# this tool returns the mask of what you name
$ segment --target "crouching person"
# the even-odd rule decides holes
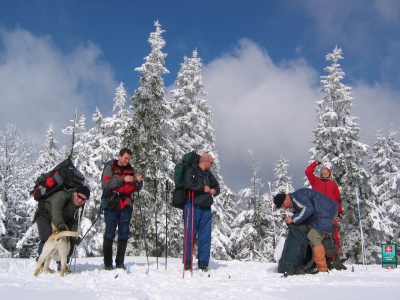
[[[306,225],[308,229],[307,236],[314,248],[314,259],[317,268],[312,273],[324,272],[328,271],[325,255],[325,250],[322,244],[322,240],[326,234],[331,232],[334,220],[336,217],[338,209],[338,205],[333,200],[318,192],[307,188],[303,188],[289,194],[281,193],[274,196],[274,203],[277,208],[288,209],[293,209],[293,215],[285,218],[284,220],[286,224],[302,225]]]
[[[63,231],[68,230],[73,231],[77,231],[79,222],[83,212],[83,207],[86,201],[90,196],[90,189],[86,186],[80,186],[80,187],[67,190],[62,190],[56,193],[44,200],[39,201],[35,216],[35,221],[38,227],[40,241],[38,247],[38,257],[42,253],[43,247],[48,238],[53,232],[53,225],[55,231]],[[76,239],[72,239],[70,251],[68,255],[68,263],[73,251],[74,244],[78,241]],[[59,272],[61,268],[60,262],[57,262],[57,268]],[[71,272],[68,266],[63,272]]]

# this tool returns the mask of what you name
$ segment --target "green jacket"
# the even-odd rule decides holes
[[[45,200],[45,207],[49,214],[50,215],[52,224],[59,229],[61,225],[62,226],[67,226],[69,230],[73,231],[77,231],[78,227],[78,218],[79,220],[78,211],[81,206],[82,208],[81,214],[82,214],[84,205],[80,206],[75,206],[73,199],[73,195],[74,189],[71,189],[67,191],[62,190],[54,194]]]

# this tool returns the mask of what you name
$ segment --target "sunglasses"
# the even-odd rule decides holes
[[[80,200],[85,201],[87,200],[87,198],[83,197],[79,194],[77,194],[77,196]]]

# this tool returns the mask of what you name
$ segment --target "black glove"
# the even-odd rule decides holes
[[[316,161],[317,165],[320,165],[322,163],[320,161]]]
[[[68,230],[67,229],[65,225],[61,225],[58,227],[58,231],[60,232]]]

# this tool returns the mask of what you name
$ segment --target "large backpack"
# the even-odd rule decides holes
[[[176,208],[183,209],[185,203],[186,197],[186,191],[183,186],[183,180],[185,172],[188,168],[194,166],[198,163],[200,159],[200,155],[197,154],[195,150],[187,153],[182,157],[182,162],[175,164],[174,175],[174,183],[175,187],[173,191],[172,201],[172,205]]]
[[[289,225],[288,227],[289,231],[287,236],[281,257],[278,264],[278,272],[286,275],[294,275],[305,274],[307,270],[313,267],[314,263],[314,254],[313,247],[307,237],[307,233],[303,231],[298,227],[294,225]]]
[[[119,203],[118,193],[117,192],[113,192],[106,189],[102,186],[102,196],[101,203],[102,209],[115,209],[118,207]],[[102,185],[102,180],[104,176],[104,174],[105,168],[113,162],[113,159],[112,159],[104,163],[103,172],[100,181]],[[114,174],[114,169],[112,168],[111,168],[113,176]]]
[[[85,180],[84,175],[77,169],[75,167],[70,157],[69,157],[60,163],[50,171],[42,174],[36,179],[34,189],[30,192],[34,199],[38,201],[49,197],[55,193],[65,188],[75,188],[83,185]]]

